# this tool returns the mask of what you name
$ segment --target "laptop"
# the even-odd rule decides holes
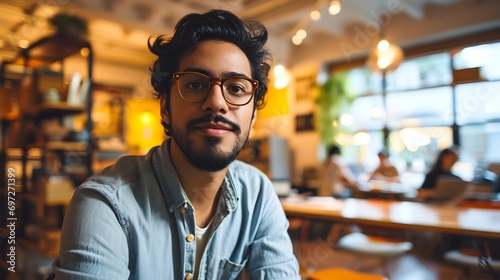
[[[453,200],[466,192],[469,182],[465,181],[456,178],[443,176],[438,178],[436,185],[434,194],[432,198],[434,200],[439,200],[443,201],[448,200]]]

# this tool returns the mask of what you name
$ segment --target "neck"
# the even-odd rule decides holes
[[[175,142],[172,139],[170,146],[170,153],[172,162],[184,190],[196,211],[196,224],[201,227],[204,227],[210,221],[214,214],[217,206],[219,191],[228,169],[227,167],[220,171],[213,172],[201,170],[191,164],[184,155]]]

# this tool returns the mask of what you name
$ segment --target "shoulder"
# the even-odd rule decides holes
[[[251,178],[267,180],[268,178],[261,170],[254,166],[238,160],[236,160],[230,165],[229,171],[230,171],[232,176],[238,177],[243,176],[247,176]]]
[[[270,191],[274,191],[271,180],[267,176],[264,172],[252,165],[236,160],[230,165],[229,172],[231,180],[238,192],[242,195],[252,194],[252,195],[270,192]]]
[[[91,177],[86,181],[82,185],[82,187],[90,187],[95,184],[104,186],[110,190],[115,190],[123,185],[127,185],[132,182],[138,180],[140,175],[144,168],[146,163],[145,156],[125,156],[120,158],[113,164],[105,168]]]

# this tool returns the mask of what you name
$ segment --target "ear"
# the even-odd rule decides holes
[[[252,118],[250,126],[251,129],[255,123],[257,116],[257,110],[255,107],[253,114],[252,113]]]
[[[167,109],[168,107],[167,101],[165,95],[161,95],[160,100],[160,114],[162,121],[163,121],[168,124],[170,124],[170,121],[168,111]]]

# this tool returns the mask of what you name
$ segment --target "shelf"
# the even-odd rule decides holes
[[[23,221],[19,225],[19,233],[17,241],[22,246],[50,257],[59,255],[60,229],[62,222],[62,217],[74,194],[77,182],[92,175],[93,142],[89,136],[92,132],[92,73],[93,55],[90,43],[82,38],[56,36],[43,37],[24,49],[20,50],[14,60],[2,62],[0,81],[27,77],[16,90],[19,100],[20,115],[14,124],[12,138],[9,144],[18,148],[9,147],[2,150],[2,174],[7,174],[5,166],[8,161],[15,161],[16,167],[26,176],[19,180],[22,186],[15,195],[19,202],[19,210],[23,215]],[[90,84],[84,104],[72,105],[65,102],[65,96],[61,94],[59,102],[47,102],[44,93],[54,87],[60,94],[67,90],[64,84],[64,59],[71,56],[80,56],[81,48],[88,48],[88,55],[84,58],[88,64],[86,78]],[[82,117],[86,123],[81,132],[65,136],[68,131],[63,125],[67,116]],[[9,124],[16,116],[8,116],[7,120],[2,120],[2,130],[4,123]],[[6,192],[1,192],[0,197],[5,199]],[[66,139],[74,141],[61,141]],[[53,70],[58,66],[58,71]],[[5,181],[4,176],[0,176]]]
[[[16,59],[11,63],[18,65],[24,65],[35,68],[40,66],[49,65],[57,61],[60,61],[69,56],[79,53],[82,48],[90,48],[90,44],[87,42],[77,38],[54,36],[43,38],[36,42],[26,49],[21,51],[17,59]]]
[[[75,142],[55,141],[49,141],[43,145],[43,148],[54,151],[87,151],[88,147],[88,146],[87,142]]]
[[[62,117],[72,115],[83,113],[86,107],[82,106],[70,105],[64,102],[52,102],[50,103],[43,103],[36,107],[35,107],[34,111],[29,114],[41,118],[49,118]]]
[[[38,196],[34,194],[30,194],[26,193],[22,195],[19,195],[19,199],[22,200],[29,202],[36,203],[43,203],[44,206],[65,206],[69,205],[70,202],[74,191],[72,193],[68,193],[48,198],[46,198],[43,200]]]

